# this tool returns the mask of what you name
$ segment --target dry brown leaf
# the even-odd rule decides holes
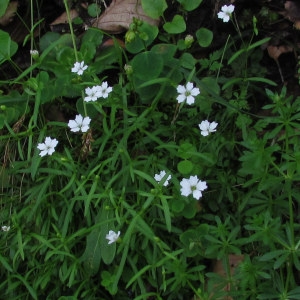
[[[92,22],[92,26],[100,29],[108,33],[117,34],[128,30],[129,26],[132,22],[134,17],[146,22],[152,25],[158,25],[160,20],[153,19],[146,15],[142,8],[140,0],[113,0],[111,4],[99,18]]]
[[[298,30],[300,29],[300,6],[298,2],[292,1],[286,1],[284,4],[284,11],[278,12],[282,15],[287,19],[294,23],[294,27]]]
[[[294,51],[293,47],[287,45],[283,45],[277,46],[269,45],[268,47],[267,45],[267,50],[270,57],[274,59],[276,61],[278,61],[279,56],[284,53],[294,52],[292,51]]]
[[[0,25],[5,26],[12,22],[18,7],[18,1],[13,1],[11,2],[10,2],[5,13],[0,19]]]
[[[68,22],[68,20],[67,13],[65,12],[62,14],[50,24],[48,25],[53,26],[63,24],[67,24]],[[70,11],[70,16],[72,20],[76,18],[77,16],[78,18],[78,14],[77,10],[73,9],[71,10]]]

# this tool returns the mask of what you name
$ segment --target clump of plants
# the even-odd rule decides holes
[[[64,0],[70,33],[46,32],[36,45],[31,38],[30,66],[22,70],[13,60],[18,47],[7,32],[0,30],[0,64],[9,63],[15,68],[17,76],[1,80],[0,111],[1,187],[0,292],[7,299],[276,299],[300,299],[300,240],[298,215],[300,167],[300,145],[299,138],[300,98],[268,78],[266,69],[259,65],[263,57],[262,48],[270,39],[260,33],[259,21],[254,14],[248,23],[237,15],[235,4],[226,3],[218,8],[214,21],[229,29],[222,46],[214,49],[213,44],[217,33],[207,26],[201,26],[192,34],[187,34],[186,19],[194,12],[205,8],[205,1],[156,1],[145,0],[139,3],[147,16],[161,19],[161,25],[156,26],[135,17],[124,37],[124,46],[115,36],[95,27],[90,27],[79,36],[74,33],[69,4]],[[173,2],[178,8],[171,19],[164,16]],[[110,45],[102,47],[106,39],[111,39]]]

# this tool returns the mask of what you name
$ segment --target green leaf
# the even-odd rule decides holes
[[[195,9],[201,4],[203,0],[177,0],[182,6],[186,11],[191,11]]]
[[[101,9],[99,5],[95,3],[93,3],[89,5],[88,8],[88,12],[89,16],[93,17],[94,18],[99,16],[101,12]]]
[[[181,66],[187,69],[193,70],[192,69],[194,68],[197,61],[196,60],[190,53],[183,53],[183,54],[180,59],[180,62]]]
[[[12,267],[11,267],[5,258],[6,257],[3,257],[0,253],[0,261],[2,266],[8,271],[12,273],[13,271]]]
[[[96,226],[87,237],[86,249],[85,250],[81,258],[82,261],[84,261],[84,266],[87,273],[91,275],[95,275],[98,271],[100,266],[101,258],[100,248],[101,226]],[[100,219],[101,211],[97,214],[96,220],[96,224]]]
[[[114,230],[114,212],[112,208],[106,209],[107,204],[106,206],[105,202],[103,203],[102,212],[100,218],[101,222],[106,221],[101,227],[100,244],[100,251],[102,259],[105,264],[110,264],[114,259],[116,251],[116,243],[108,244],[108,240],[106,238],[106,234],[108,234],[109,230]]]
[[[7,9],[8,5],[8,4],[10,0],[1,0],[0,11],[0,17],[2,17],[5,13]]]
[[[213,32],[210,30],[206,28],[203,27],[196,31],[196,35],[197,39],[198,42],[201,47],[208,47],[211,43],[213,39]]]
[[[133,69],[134,75],[134,76],[145,81],[150,80],[154,78],[157,78],[161,72],[163,68],[163,61],[161,57],[152,52],[148,51],[139,54],[134,57],[131,63]]]
[[[178,150],[178,154],[177,154],[180,158],[187,159],[193,156],[194,152],[196,152],[196,147],[190,143],[185,143],[181,144]]]
[[[168,232],[171,232],[171,217],[170,213],[169,206],[167,199],[165,197],[161,197],[160,199],[162,204],[163,209],[165,218],[165,221]]]
[[[166,22],[163,26],[164,30],[168,33],[173,34],[178,34],[184,32],[186,29],[186,24],[182,16],[178,15],[175,15],[171,22]]]
[[[193,163],[191,161],[187,160],[182,160],[184,161],[180,161],[177,166],[178,171],[183,175],[190,174],[193,169]]]
[[[157,36],[159,31],[157,27],[158,26],[153,26],[145,22],[140,26],[139,27],[139,31],[142,35],[143,37],[143,34],[147,36],[147,40],[143,40],[140,35],[136,35],[133,41],[129,42],[126,42],[126,49],[131,53],[137,53],[143,50],[152,43]]]
[[[164,0],[142,0],[142,7],[145,13],[152,18],[157,19],[161,16],[163,15],[163,13],[166,9],[168,7],[166,1]]]
[[[17,52],[18,46],[14,41],[12,41],[8,33],[1,30],[0,31],[0,64],[1,64],[7,60],[8,60]]]

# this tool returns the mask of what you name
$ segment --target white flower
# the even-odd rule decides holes
[[[193,83],[189,82],[185,85],[187,86],[178,85],[177,87],[177,91],[179,94],[176,99],[177,99],[178,103],[181,103],[185,101],[186,99],[187,104],[191,105],[192,104],[193,104],[195,100],[194,97],[201,93],[200,92],[199,88],[195,88],[193,87]]]
[[[51,139],[50,137],[46,137],[44,143],[39,143],[37,147],[37,148],[42,151],[38,154],[43,157],[44,156],[48,154],[48,155],[52,155],[55,151],[55,148],[58,143],[59,142],[55,139]]]
[[[109,87],[107,82],[105,82],[107,81],[103,82],[101,86],[98,86],[98,87],[100,91],[101,96],[99,97],[107,98],[109,94],[112,91],[112,87]]]
[[[197,176],[190,176],[189,180],[184,178],[180,183],[181,187],[180,191],[182,196],[189,196],[191,193],[195,199],[199,200],[202,196],[202,191],[206,189],[207,187],[207,185],[205,181],[203,181],[199,180]]]
[[[30,55],[36,57],[40,54],[39,53],[37,50],[30,50]]]
[[[68,124],[69,127],[72,132],[79,132],[77,131],[87,132],[89,128],[89,126],[91,119],[88,117],[83,118],[82,115],[76,115],[75,120],[70,120]]]
[[[206,136],[207,136],[211,133],[216,131],[216,126],[217,128],[218,123],[214,122],[214,121],[210,123],[208,120],[206,120],[202,121],[199,125],[199,127],[201,131],[201,135]]]
[[[228,22],[230,19],[230,17],[233,12],[235,7],[233,6],[235,5],[228,5],[230,6],[225,5],[221,7],[221,11],[218,14],[218,18],[222,19],[224,23],[225,22]]]
[[[154,178],[159,184],[162,179],[163,181],[164,176],[165,178],[166,173],[163,169],[159,174],[155,174]],[[164,181],[163,185],[166,186],[170,183],[168,182],[171,178],[171,175],[169,175]]]
[[[1,229],[2,227],[2,231],[8,232],[10,230],[10,226],[2,226]]]
[[[119,233],[113,232],[115,231],[110,230],[108,234],[106,235],[106,239],[108,239],[108,244],[111,244],[117,241],[120,235],[120,231],[117,232]]]
[[[102,94],[102,90],[100,86],[92,86],[94,87],[90,88],[89,87],[85,89],[85,92],[87,96],[84,99],[84,101],[88,102],[93,101],[93,102],[97,100]]]
[[[77,73],[78,75],[82,75],[83,73],[88,67],[87,65],[84,65],[84,61],[80,62],[76,62],[75,61],[74,66],[71,70],[73,73]]]

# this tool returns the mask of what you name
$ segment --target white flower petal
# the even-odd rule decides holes
[[[177,88],[177,92],[180,94],[185,94],[186,90],[186,88],[182,85],[178,85]]]
[[[186,97],[186,103],[189,105],[194,104],[195,100],[193,96],[190,95]]]
[[[199,200],[202,196],[202,195],[201,191],[198,190],[194,190],[193,193],[193,197],[197,200]]]
[[[176,99],[177,99],[178,103],[181,103],[185,101],[186,97],[185,95],[181,94],[179,95],[178,95]]]
[[[189,82],[186,84],[186,89],[188,92],[192,92],[191,91],[193,88],[193,83]]]
[[[200,94],[200,92],[199,88],[193,88],[191,91],[191,95],[194,96],[196,96]]]
[[[106,235],[106,239],[108,239],[108,244],[111,244],[117,241],[120,235],[120,231],[118,231],[118,233],[113,232],[115,231],[110,230],[108,234]]]

